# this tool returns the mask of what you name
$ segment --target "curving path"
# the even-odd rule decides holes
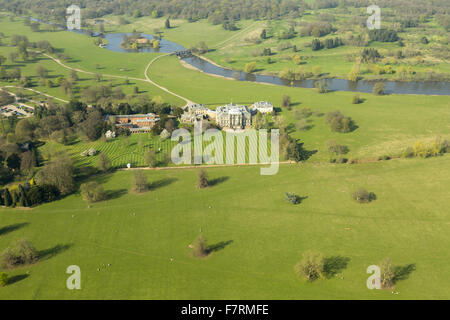
[[[175,93],[171,91],[166,88],[159,85],[153,81],[152,81],[148,75],[148,71],[150,67],[154,62],[160,58],[171,55],[173,53],[167,53],[169,54],[161,55],[156,57],[152,60],[150,61],[145,70],[145,73],[146,81],[161,89],[162,90],[179,98],[186,101],[186,103],[185,108],[196,103],[192,101],[191,101],[186,98]]]
[[[15,86],[2,86],[4,87],[0,87],[0,89],[7,88],[18,88],[34,92],[39,94],[53,99],[58,100],[65,103],[69,103],[69,101],[44,93],[34,89],[30,88]],[[13,93],[9,91],[7,92],[9,93],[16,97],[16,94]],[[30,99],[28,99],[34,102],[36,102]]]

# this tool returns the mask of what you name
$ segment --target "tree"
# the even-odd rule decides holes
[[[363,188],[360,188],[352,194],[353,199],[358,202],[361,203],[367,203],[373,200],[374,198],[374,194],[369,192]]]
[[[8,92],[1,90],[0,91],[0,106],[6,105],[14,102],[15,101],[14,96],[10,95]]]
[[[293,55],[292,59],[295,64],[300,65],[302,61],[301,60],[301,56],[298,54],[294,54],[296,55]]]
[[[28,119],[20,119],[16,125],[15,132],[16,137],[18,141],[22,141],[31,140],[33,135],[33,130],[34,130],[33,126]]]
[[[356,82],[359,78],[359,65],[354,65],[346,78],[350,81]]]
[[[20,206],[23,207],[27,207],[30,205],[29,202],[27,195],[27,194],[25,191],[25,190],[21,184],[19,184],[18,187],[18,201]]]
[[[286,192],[285,194],[286,200],[292,204],[296,204],[300,203],[300,197],[299,197],[294,193]]]
[[[7,207],[11,206],[12,204],[12,198],[8,188],[5,188],[3,194],[4,205]]]
[[[327,124],[331,129],[332,131],[337,132],[346,133],[351,131],[355,129],[355,125],[352,119],[349,117],[344,116],[340,111],[336,110],[337,111],[333,111],[326,114],[325,120]]]
[[[2,253],[0,261],[0,265],[6,268],[12,268],[21,265],[25,265],[32,264],[38,261],[39,256],[38,252],[32,244],[32,243],[27,240],[19,240],[14,243],[12,247],[9,247]]]
[[[106,194],[103,188],[99,183],[95,181],[90,181],[92,182],[85,183],[80,186],[80,190],[82,198],[89,203],[101,201],[106,199]]]
[[[36,205],[41,203],[44,201],[44,197],[42,188],[36,185],[32,186],[31,186],[27,193],[27,196],[29,203],[30,206]]]
[[[198,188],[202,189],[208,187],[209,185],[208,177],[206,171],[202,169],[198,172],[198,182],[197,184]]]
[[[373,88],[373,94],[378,95],[384,95],[385,93],[385,84],[382,82],[376,82]]]
[[[142,193],[148,191],[148,183],[147,178],[143,171],[135,171],[135,173],[133,175],[131,191],[137,193]]]
[[[327,93],[329,91],[328,86],[328,84],[326,80],[324,78],[323,80],[315,81],[315,83],[314,84],[319,93]]]
[[[6,160],[6,161],[8,168],[13,169],[11,170],[16,170],[20,168],[21,162],[20,156],[16,153],[12,153]]]
[[[361,103],[361,100],[358,94],[356,94],[352,96],[352,104],[357,104]]]
[[[44,67],[42,65],[38,65],[36,69],[36,73],[39,78],[41,78],[45,79],[48,75],[48,70]]]
[[[209,253],[209,252],[206,240],[203,235],[199,235],[194,241],[193,248],[193,253],[195,257],[199,257],[200,258],[207,256]]]
[[[22,172],[29,172],[34,168],[37,166],[37,159],[35,150],[33,149],[34,150],[27,151],[21,154],[20,168]]]
[[[313,39],[311,45],[313,51],[315,51],[319,50],[323,48],[323,46],[320,40],[318,39]]]
[[[8,58],[9,56],[9,59],[11,63],[15,63],[16,59],[18,58],[18,54],[15,52],[10,52]]]
[[[98,162],[98,167],[100,171],[105,172],[109,171],[109,170],[111,167],[111,161],[109,157],[103,152],[102,151],[99,155]]]
[[[267,38],[267,34],[266,29],[263,29],[260,35],[260,38],[264,40],[265,39]]]
[[[290,109],[291,103],[291,99],[289,95],[284,94],[282,98],[282,107],[289,109]]]
[[[246,64],[245,64],[244,68],[244,72],[247,73],[251,73],[255,71],[256,69],[256,62],[250,62]]]
[[[37,174],[35,178],[36,183],[41,186],[47,185],[51,185],[57,188],[57,189],[61,195],[66,195],[72,192],[75,187],[73,175],[74,170],[72,161],[67,157],[58,158],[42,168]]]
[[[380,280],[382,288],[392,288],[394,285],[394,281],[395,277],[394,268],[392,264],[391,259],[386,257],[382,259],[382,260],[379,264],[381,274],[380,275]]]
[[[152,168],[157,166],[157,162],[156,155],[155,151],[152,149],[147,149],[144,155],[145,162],[148,166]]]
[[[78,79],[78,75],[76,71],[75,70],[71,70],[70,73],[69,78],[71,82],[75,82],[78,81],[79,77]]]
[[[70,82],[65,79],[63,79],[60,84],[60,86],[62,90],[66,95],[70,94],[72,89],[72,85],[71,82]]]
[[[301,261],[295,265],[294,269],[297,275],[309,281],[313,281],[323,277],[324,269],[324,259],[323,254],[311,251],[308,251],[304,253]]]

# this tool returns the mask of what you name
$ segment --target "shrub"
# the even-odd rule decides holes
[[[40,186],[43,196],[43,201],[46,202],[51,202],[56,200],[60,195],[58,188],[52,185],[45,184]]]
[[[374,30],[369,30],[369,37],[371,41],[390,42],[394,42],[398,40],[399,40],[397,33],[395,30],[383,29],[372,29]]]
[[[286,200],[292,204],[296,204],[300,203],[300,197],[299,197],[294,193],[286,192],[285,194]]]
[[[349,152],[349,148],[348,147],[344,145],[340,145],[335,142],[337,141],[332,140],[328,142],[328,152],[333,155],[333,154],[337,155],[341,155],[346,154]]]
[[[323,254],[310,251],[304,253],[301,261],[295,265],[294,269],[297,275],[309,281],[313,281],[323,277],[324,267],[324,259]]]
[[[352,98],[352,104],[359,104],[361,101],[360,97],[358,96],[360,95],[354,95]]]
[[[426,143],[420,141],[416,141],[413,147],[413,149],[414,155],[420,157],[425,158],[429,156],[430,156],[430,154],[428,146],[427,147]]]
[[[450,153],[450,141],[448,140],[444,140],[441,144],[441,153]]]
[[[14,244],[12,248],[6,248],[3,252],[0,259],[0,266],[4,268],[13,268],[17,266],[22,265],[31,264],[37,262],[39,256],[38,252],[30,242],[26,240],[19,240]]]
[[[384,95],[385,93],[385,84],[382,82],[377,82],[374,86],[372,92],[376,95]]]
[[[102,186],[98,183],[94,181],[92,181],[81,185],[80,189],[81,191],[81,195],[83,199],[84,200],[91,203],[101,201],[106,199],[106,195]]]
[[[361,203],[368,203],[375,199],[375,195],[371,192],[370,193],[366,190],[362,188],[360,188],[352,194],[353,199],[358,202]]]
[[[404,158],[410,158],[414,157],[414,151],[412,147],[409,147],[407,148],[402,152],[401,157]]]
[[[319,80],[314,83],[315,87],[318,91],[320,93],[327,93],[329,90],[328,85],[326,81],[327,80]]]
[[[0,287],[6,286],[8,282],[9,279],[7,274],[3,272],[0,272]]]
[[[206,171],[202,169],[202,170],[199,171],[198,176],[198,185],[197,183],[198,188],[202,189],[208,187],[209,185],[208,177]]]
[[[382,155],[384,156],[379,156],[378,159],[380,161],[384,161],[382,160],[386,161],[391,159],[392,158],[388,155]]]
[[[247,73],[251,73],[255,71],[256,69],[256,62],[251,62],[247,63],[244,67],[244,72]]]
[[[325,119],[327,124],[328,124],[332,131],[338,132],[345,133],[352,131],[355,127],[353,122],[351,118],[349,117],[345,117],[341,112],[337,110],[337,111],[330,112],[326,114],[326,118]]]
[[[147,178],[143,172],[141,171],[135,171],[133,177],[131,190],[136,193],[142,193],[147,191],[148,189],[148,183]]]

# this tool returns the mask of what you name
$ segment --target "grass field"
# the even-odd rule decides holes
[[[16,230],[0,233],[0,247],[4,248],[16,239],[27,238],[47,254],[44,260],[33,266],[24,267],[10,272],[19,281],[0,290],[0,298],[5,299],[118,299],[313,299],[317,298],[390,299],[444,299],[449,297],[450,279],[448,244],[450,240],[447,230],[450,222],[446,202],[450,181],[449,156],[430,159],[397,160],[381,163],[357,165],[296,165],[282,166],[277,176],[260,176],[258,167],[223,168],[207,169],[211,179],[221,178],[221,182],[207,190],[196,189],[196,170],[146,171],[154,190],[142,195],[128,194],[132,172],[125,171],[91,178],[102,183],[111,196],[109,200],[88,207],[77,193],[57,202],[28,210],[0,209],[1,228],[16,225]],[[293,272],[293,267],[303,252],[310,249],[320,251],[337,261],[349,258],[347,266],[331,279],[308,283],[300,281]],[[405,268],[405,280],[398,281],[395,289],[400,295],[394,295],[388,290],[367,290],[366,285],[366,268],[388,255],[395,265]],[[193,258],[188,246],[201,230],[211,245],[224,242],[229,244],[204,259]],[[73,264],[80,266],[82,274],[82,291],[65,289],[66,267]],[[369,204],[356,204],[349,195],[361,185],[376,194],[377,200]],[[306,197],[301,204],[293,206],[283,199],[287,191]]]

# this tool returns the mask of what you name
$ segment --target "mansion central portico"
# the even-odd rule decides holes
[[[216,108],[216,124],[223,128],[240,129],[245,129],[251,127],[251,122],[252,116],[247,106],[244,106],[232,104],[230,104],[223,106]]]

